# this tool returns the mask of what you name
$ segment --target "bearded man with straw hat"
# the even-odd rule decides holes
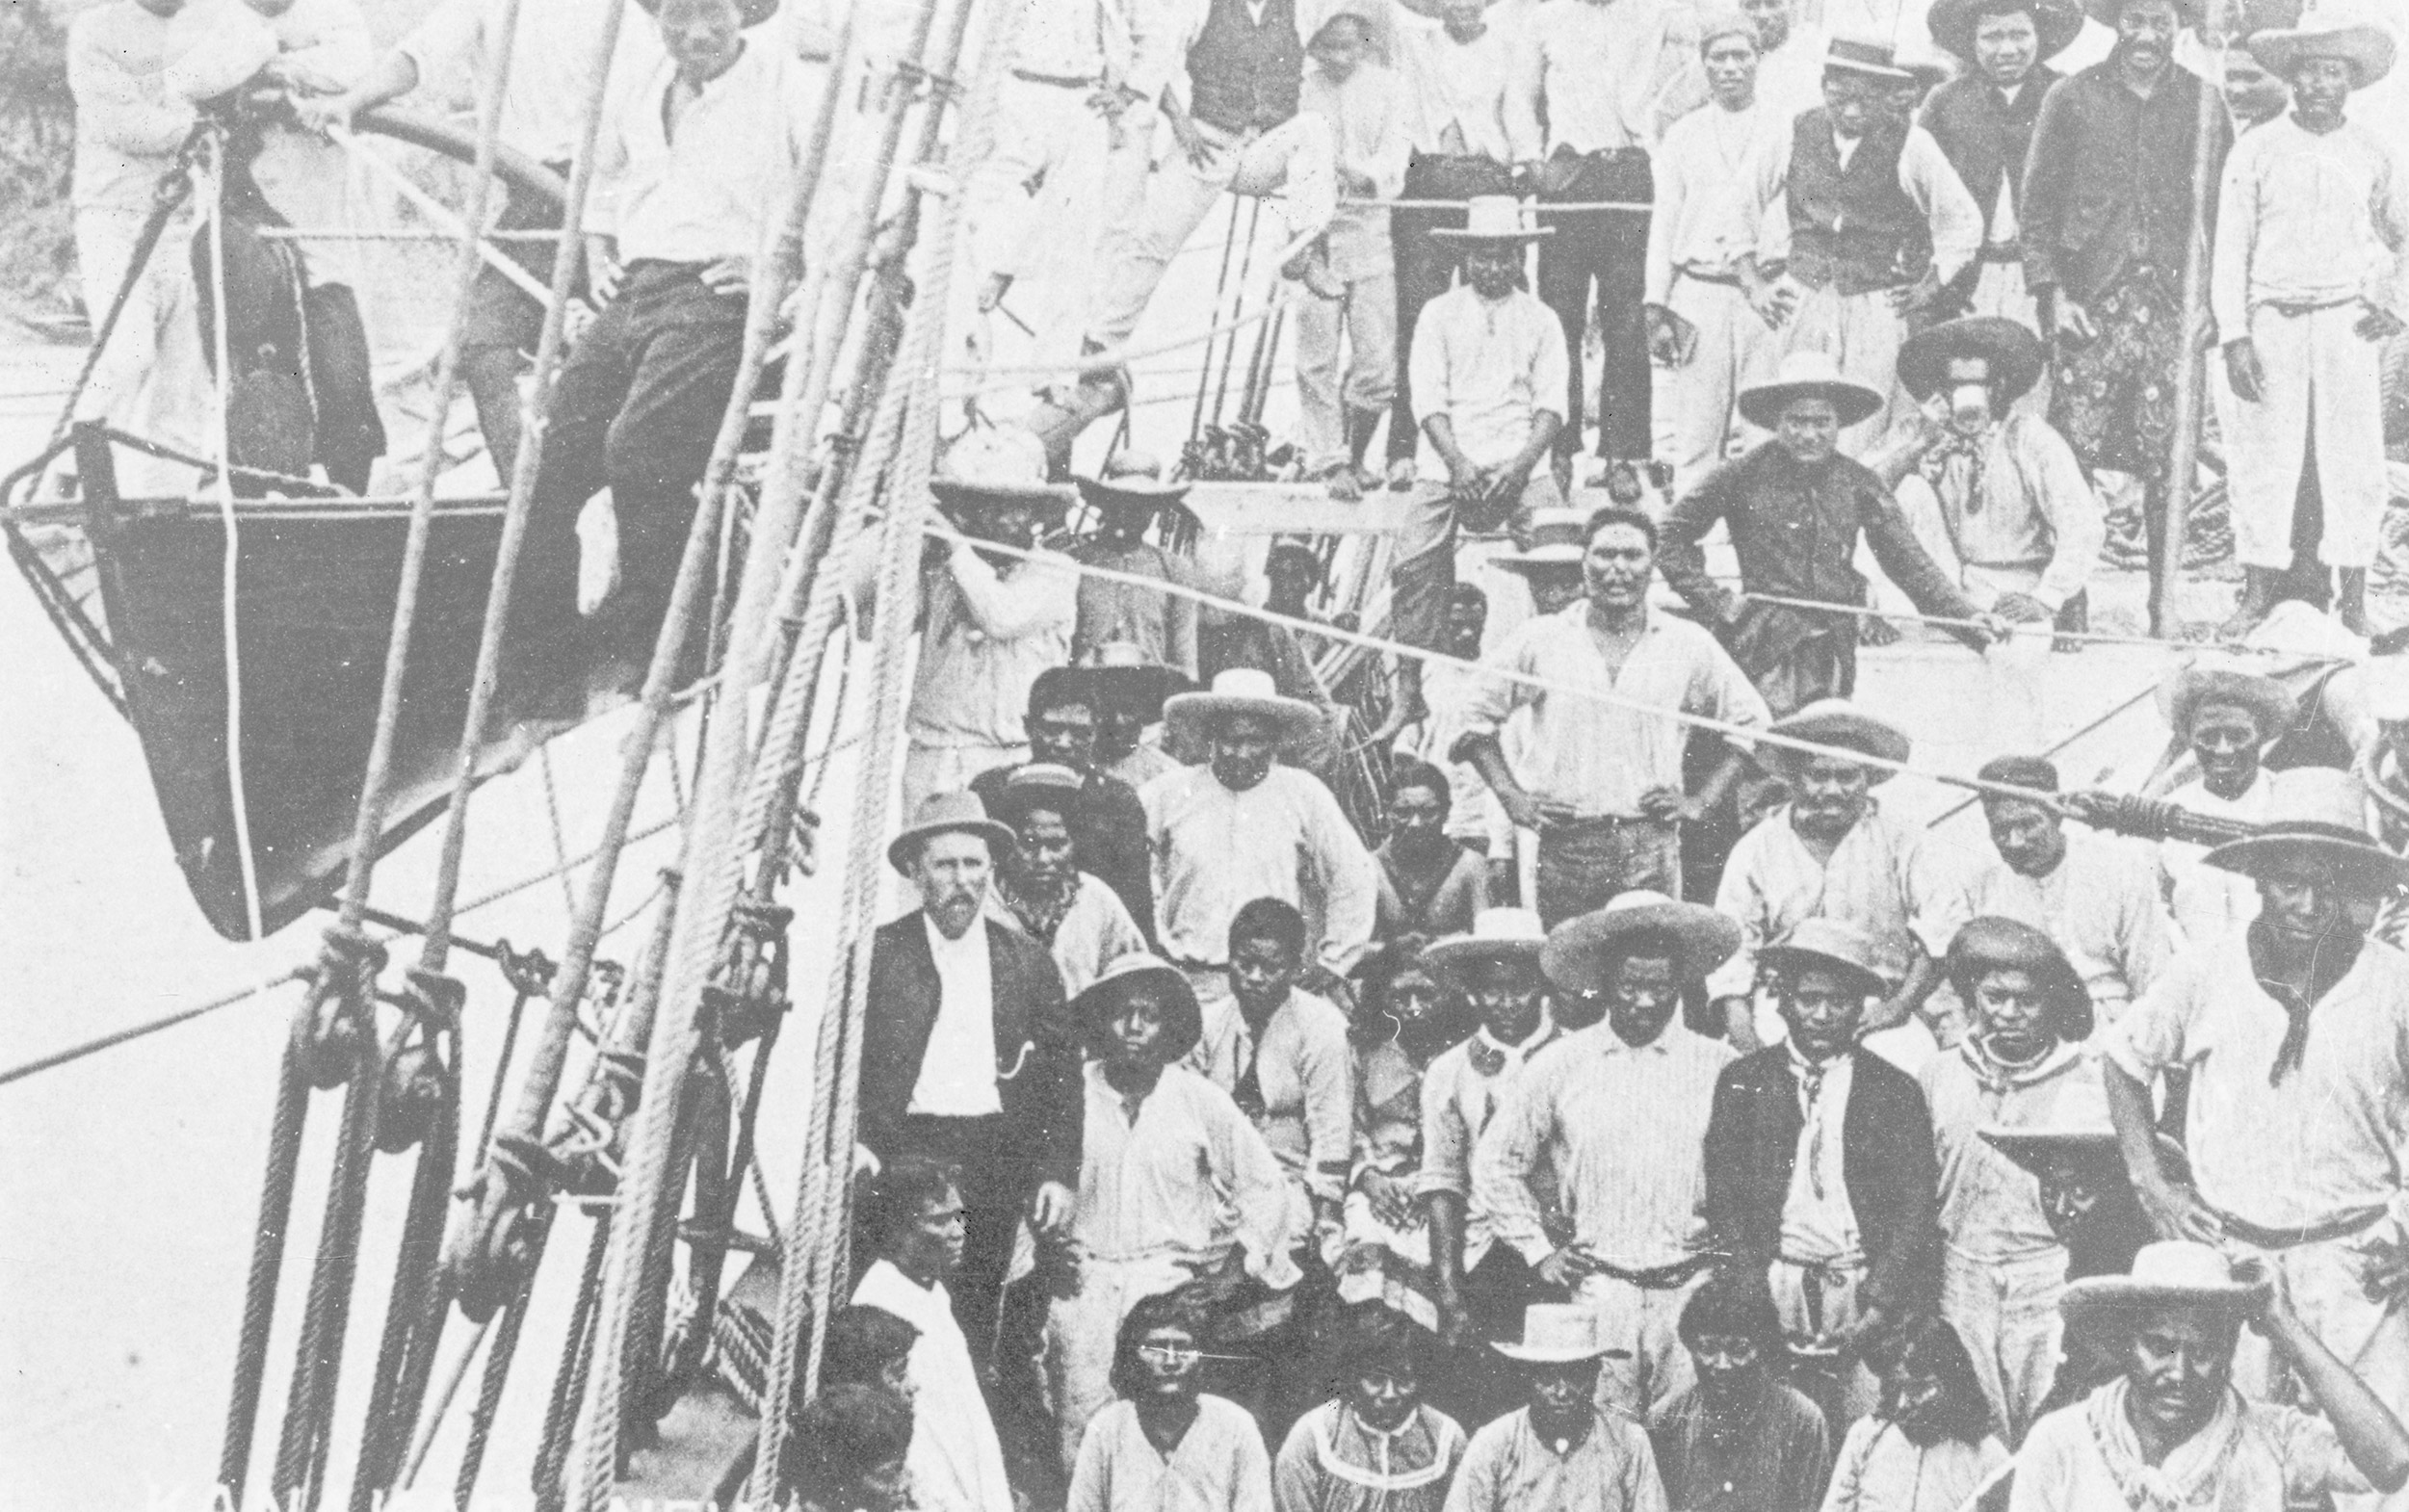
[[[2011,1512],[2091,1512],[2113,1507],[2264,1512],[2303,1505],[2354,1507],[2409,1484],[2409,1437],[2396,1415],[2311,1330],[2279,1275],[2271,1280],[2247,1261],[2239,1268],[2209,1244],[2176,1239],[2148,1245],[2136,1256],[2130,1275],[2087,1278],[2069,1287],[2063,1305],[2068,1335],[2111,1341],[2123,1367],[2119,1377],[2037,1423],[2015,1464]],[[2244,1323],[2286,1366],[2321,1415],[2247,1396],[2232,1381]]]
[[[2206,863],[2253,878],[2263,902],[2258,918],[2216,938],[2196,941],[2099,1042],[2110,1111],[2136,1192],[2161,1237],[2213,1242],[2255,1252],[2287,1280],[2317,1335],[2397,1412],[2409,1403],[2409,1202],[2402,1190],[2399,1152],[2409,1140],[2409,958],[2368,932],[2374,908],[2409,881],[2409,862],[2387,851],[2366,830],[2366,791],[2345,771],[2304,767],[2274,774],[2262,828],[2209,851]],[[2177,1067],[2188,1072],[2186,1135],[2191,1181],[2180,1184],[2160,1167],[2155,1144],[2154,1084]],[[2263,1352],[2244,1351],[2244,1382],[2255,1387],[2266,1378]]]

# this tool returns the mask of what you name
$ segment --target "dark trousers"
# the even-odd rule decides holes
[[[463,382],[469,391],[487,449],[505,487],[512,475],[521,431],[518,379],[538,346],[543,319],[543,305],[491,266],[481,267],[462,316],[460,353]],[[499,230],[558,230],[561,224],[559,206],[513,186],[496,225]],[[554,272],[554,243],[512,240],[497,244],[503,253],[547,285]],[[569,164],[547,165],[565,179]]]
[[[326,468],[328,481],[356,494],[368,489],[373,463],[386,450],[386,435],[376,406],[372,364],[363,320],[353,292],[344,284],[327,284],[307,289],[305,298],[310,382],[316,412],[316,459]]]
[[[970,1345],[975,1362],[985,1369],[996,1347],[1004,1289],[1019,1223],[1036,1183],[1001,1116],[959,1118],[908,1115],[900,1133],[899,1151],[954,1166],[964,1212],[965,1239],[961,1262],[947,1283],[956,1318]]]
[[[1422,307],[1451,287],[1459,256],[1453,245],[1431,234],[1442,228],[1460,229],[1465,222],[1464,211],[1400,209],[1390,212],[1395,271],[1397,376],[1387,449],[1390,461],[1413,458],[1418,450],[1418,430],[1412,407],[1409,374],[1413,336]],[[1408,167],[1401,196],[1408,199],[1458,199],[1511,192],[1510,169],[1505,163],[1484,156],[1417,155]]]
[[[1552,215],[1542,209],[1538,221],[1555,231],[1539,245],[1537,295],[1557,315],[1567,339],[1569,377],[1564,424],[1556,451],[1564,456],[1578,452],[1585,411],[1583,349],[1594,297],[1604,352],[1598,456],[1639,460],[1651,456],[1651,375],[1643,313],[1649,215],[1627,211],[1579,212]],[[1541,203],[1609,201],[1653,203],[1652,166],[1644,149],[1626,148],[1584,155],[1567,182],[1541,195]],[[1561,173],[1567,153],[1550,162],[1551,174]]]
[[[1546,928],[1602,907],[1615,896],[1636,889],[1649,889],[1679,897],[1681,883],[1679,832],[1674,824],[1652,820],[1607,817],[1576,820],[1551,825],[1540,833],[1536,861],[1535,906]]]
[[[1485,1423],[1526,1403],[1527,1390],[1516,1368],[1489,1346],[1494,1342],[1521,1339],[1526,1308],[1534,1302],[1569,1300],[1564,1293],[1544,1284],[1511,1246],[1496,1242],[1462,1280],[1471,1334],[1462,1348],[1452,1353],[1439,1378],[1428,1382],[1428,1394],[1434,1405],[1463,1423]]]
[[[596,662],[645,665],[659,630],[695,507],[694,490],[707,462],[741,358],[746,299],[706,290],[695,266],[639,261],[626,271],[620,290],[575,348],[557,384],[537,477],[511,624],[517,671],[561,689]],[[577,518],[585,503],[606,483],[612,490],[619,539],[619,587],[589,627],[577,613]]]

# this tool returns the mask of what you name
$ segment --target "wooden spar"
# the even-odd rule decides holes
[[[2193,133],[2190,215],[2182,294],[2183,355],[2177,366],[2175,406],[2158,576],[2151,588],[2151,633],[2165,634],[2181,571],[2196,473],[2206,352],[2194,352],[2195,332],[2203,330],[2207,314],[2210,237],[2209,205],[2215,169],[2211,160],[2224,102],[2217,87],[2201,80]],[[2222,38],[2223,0],[2209,0],[2201,28],[2202,39],[2213,47]],[[2182,66],[2170,61],[2170,70]]]

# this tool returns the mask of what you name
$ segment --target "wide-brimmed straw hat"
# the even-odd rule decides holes
[[[2003,404],[2022,397],[2036,384],[2046,365],[2046,351],[2036,335],[2020,323],[1998,317],[1977,316],[1941,323],[1909,338],[1900,348],[1896,370],[1902,385],[1919,404],[1953,382],[1950,371],[1955,362],[1977,358],[1987,366],[1988,382],[2000,389]]]
[[[1539,962],[1550,980],[1565,991],[1593,992],[1606,990],[1612,966],[1624,956],[1633,940],[1656,937],[1672,939],[1679,953],[1675,970],[1683,982],[1703,977],[1731,958],[1741,946],[1742,935],[1738,923],[1705,905],[1676,900],[1659,892],[1637,888],[1618,895],[1603,907],[1562,923],[1549,934]]]
[[[1887,397],[1869,386],[1845,378],[1830,353],[1818,351],[1803,351],[1785,355],[1773,379],[1742,389],[1736,404],[1743,418],[1765,430],[1777,429],[1786,406],[1800,399],[1821,399],[1833,404],[1842,427],[1858,424],[1879,412]]]
[[[778,0],[736,0],[741,28],[750,29],[772,17],[778,11]],[[638,4],[649,14],[657,16],[662,0],[638,0]]]
[[[1490,558],[1491,565],[1518,571],[1540,566],[1579,564],[1586,555],[1588,511],[1573,508],[1554,507],[1532,511],[1519,550]]]
[[[2000,916],[1980,916],[1968,921],[1949,946],[1945,966],[1948,978],[1971,1010],[1974,988],[1983,975],[1989,971],[2019,970],[2031,975],[2048,1000],[2051,1031],[2058,1040],[2073,1044],[2089,1039],[2095,1025],[2094,1007],[2086,985],[2062,950],[2046,933],[2023,922]]]
[[[1825,70],[1838,69],[1898,83],[1914,82],[1919,75],[1898,63],[1895,47],[1890,43],[1867,38],[1836,36],[1830,39],[1824,61]]]
[[[2236,1280],[2227,1257],[2213,1246],[2187,1240],[2161,1240],[2143,1245],[2135,1255],[2129,1274],[2082,1277],[2070,1283],[2060,1302],[2071,1337],[2115,1322],[2112,1315],[2137,1307],[2177,1305],[2201,1307],[2231,1316],[2246,1315],[2263,1290],[2259,1285]]]
[[[1166,1038],[1159,1048],[1165,1064],[1184,1059],[1201,1036],[1201,1010],[1191,983],[1178,968],[1149,952],[1132,952],[1113,960],[1070,1004],[1076,1018],[1093,1033],[1140,988],[1152,988],[1170,995],[1165,1028]]]
[[[2317,0],[2306,8],[2297,26],[2265,30],[2250,37],[2245,45],[2268,72],[2284,78],[2302,61],[2319,58],[2339,59],[2352,67],[2354,90],[2363,90],[2386,76],[2393,66],[2396,52],[2396,37],[2382,17],[2360,0]]]
[[[2052,1167],[2074,1163],[2100,1168],[2118,1182],[2128,1179],[2119,1138],[2111,1120],[2104,1086],[2098,1076],[2079,1073],[2056,1101],[2049,1123],[2025,1126],[1986,1125],[1978,1130],[1979,1137],[2035,1177],[2047,1175]],[[2188,1183],[2191,1170],[2184,1146],[2162,1131],[2154,1134],[2160,1166],[2172,1179]]]
[[[2069,46],[2080,35],[2085,18],[2078,0],[1936,0],[1927,17],[1927,30],[1935,44],[1970,64],[1975,59],[1975,40],[1978,20],[1985,15],[2023,10],[2031,14],[2038,39],[2036,61],[2045,61]]]
[[[1110,454],[1096,478],[1078,477],[1075,482],[1080,494],[1098,508],[1109,506],[1155,508],[1185,498],[1191,484],[1164,482],[1162,461],[1152,454],[1126,448]]]
[[[1434,972],[1454,973],[1482,960],[1508,959],[1539,964],[1548,936],[1536,911],[1521,908],[1485,908],[1477,913],[1470,932],[1441,937],[1423,949],[1423,959]]]
[[[2117,27],[2124,7],[2133,0],[2084,0],[2084,8],[2090,17],[2110,28]],[[2169,0],[2177,12],[2180,24],[2198,27],[2202,17],[2201,0]]]
[[[1816,916],[1799,922],[1782,940],[1759,949],[1759,962],[1788,974],[1818,967],[1839,971],[1862,986],[1868,995],[1889,992],[1892,979],[1880,945],[1863,929],[1840,920]]]
[[[999,857],[1017,844],[1012,829],[989,816],[982,799],[976,794],[963,790],[932,794],[923,800],[907,824],[890,844],[886,855],[895,870],[905,873],[923,842],[933,836],[956,831],[977,834],[986,839],[993,853]]]
[[[2178,669],[2161,684],[2157,697],[2160,712],[2175,735],[2187,741],[2191,724],[2200,707],[2212,703],[2234,705],[2250,711],[2261,724],[2263,743],[2274,739],[2292,724],[2296,708],[2293,696],[2280,682],[2238,664],[2219,659],[2199,661]]]
[[[1506,1358],[1526,1363],[1559,1364],[1595,1358],[1607,1352],[1608,1344],[1599,1336],[1595,1310],[1579,1304],[1534,1303],[1526,1307],[1521,1340],[1492,1342],[1490,1347]]]
[[[2367,793],[2355,775],[2338,769],[2308,767],[2270,773],[2267,806],[2257,832],[2213,847],[2202,858],[2208,865],[2256,877],[2280,858],[2306,856],[2331,867],[2338,882],[2356,891],[2379,895],[2409,882],[2409,861],[2385,849],[2367,828]]]
[[[1086,787],[1083,775],[1067,766],[1052,763],[1030,763],[1013,770],[994,796],[989,815],[1016,831],[1033,810],[1047,809],[1068,816],[1068,807]]]
[[[1322,727],[1322,715],[1312,703],[1279,694],[1270,673],[1254,668],[1231,668],[1217,675],[1209,691],[1184,692],[1168,699],[1163,708],[1167,736],[1171,743],[1185,749],[1199,749],[1209,739],[1208,726],[1237,715],[1252,716],[1274,723],[1282,744],[1310,737]]]
[[[1006,501],[1034,503],[1064,508],[1077,496],[1074,488],[1049,482],[1048,462],[1043,443],[1034,432],[1012,426],[981,426],[964,432],[949,446],[928,484],[932,494],[946,504]]]
[[[1151,724],[1161,719],[1165,699],[1191,690],[1193,684],[1184,673],[1148,656],[1143,647],[1135,641],[1119,639],[1103,642],[1092,649],[1078,669],[1098,698],[1118,701],[1126,699],[1139,705],[1143,722]]]
[[[1554,229],[1536,224],[1532,209],[1513,196],[1474,196],[1468,200],[1465,226],[1437,228],[1429,233],[1435,238],[1459,243],[1532,242],[1553,234]]]
[[[1839,747],[1892,762],[1904,763],[1912,752],[1912,741],[1902,730],[1843,699],[1827,698],[1815,701],[1768,726],[1771,732],[1822,745]],[[1811,753],[1767,743],[1756,747],[1759,764],[1794,787]],[[1880,785],[1896,774],[1890,768],[1870,767],[1869,785]]]

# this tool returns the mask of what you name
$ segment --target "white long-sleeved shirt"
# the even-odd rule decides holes
[[[262,19],[236,0],[198,0],[170,17],[161,18],[125,0],[76,15],[68,30],[68,81],[77,110],[72,199],[77,211],[103,210],[148,214],[157,185],[197,119],[196,105],[241,86],[276,55],[276,40]]]
[[[1354,1070],[1346,1014],[1327,1000],[1297,988],[1268,1018],[1259,1041],[1252,1033],[1234,997],[1218,996],[1203,1007],[1201,1037],[1185,1061],[1189,1069],[1234,1096],[1251,1067],[1264,1105],[1256,1126],[1286,1177],[1292,1196],[1289,1230],[1292,1240],[1301,1239],[1313,1223],[1312,1201],[1341,1201],[1351,1172]]]
[[[580,104],[586,94],[605,10],[604,0],[519,0],[518,21],[498,125],[498,142],[544,163],[563,168],[572,159],[581,135]],[[420,89],[473,101],[484,71],[502,40],[503,0],[444,0],[396,46],[416,65]],[[625,81],[655,65],[663,56],[657,29],[644,16],[630,14],[623,19],[613,56],[613,80]]]
[[[1261,1134],[1222,1089],[1185,1065],[1167,1066],[1132,1118],[1123,1096],[1106,1081],[1101,1064],[1090,1062],[1086,1068],[1086,1104],[1081,1178],[1072,1234],[1084,1259],[1118,1264],[1160,1259],[1200,1268],[1218,1264],[1234,1245],[1243,1250],[1248,1272],[1278,1288],[1295,1281],[1287,1176]]]
[[[1517,289],[1496,302],[1484,300],[1466,282],[1428,301],[1418,320],[1409,355],[1409,378],[1418,430],[1434,413],[1449,416],[1457,447],[1478,467],[1507,461],[1528,445],[1537,412],[1560,413],[1567,383],[1568,356],[1561,323],[1530,291]],[[1426,431],[1421,438],[1418,467],[1424,478],[1446,478],[1446,466]]]
[[[995,1072],[994,1008],[991,950],[983,921],[976,918],[960,939],[949,939],[925,913],[922,920],[939,984],[939,1004],[907,1108],[908,1113],[949,1117],[979,1117],[1002,1112]]]
[[[2106,538],[2106,513],[2067,441],[2044,420],[2018,412],[1991,428],[1971,450],[1955,451],[1927,469],[1925,480],[1937,499],[1942,521],[1959,560],[1967,566],[2039,569],[2040,579],[2030,595],[2054,613],[2087,585]]]
[[[1998,916],[2013,919],[2042,930],[2065,952],[2086,985],[2100,1024],[2109,1023],[2155,981],[2172,960],[2172,930],[2148,854],[2125,842],[2069,829],[2065,855],[2056,868],[2038,879],[2016,872],[1994,855],[1970,875],[1964,911],[1967,917]]]
[[[1910,125],[1900,153],[1898,177],[1899,186],[1925,215],[1930,234],[1933,269],[1943,283],[1954,278],[1978,252],[1984,236],[1984,216],[1934,138],[1922,125]],[[1760,224],[1759,264],[1767,267],[1789,260],[1793,230],[1785,184],[1798,120],[1793,119],[1779,129],[1777,141],[1760,161],[1772,177]],[[1839,142],[1844,166],[1862,142]]]
[[[596,178],[586,214],[589,232],[615,236],[619,260],[703,264],[725,258],[750,259],[758,252],[810,130],[826,69],[800,60],[778,45],[772,29],[747,35],[739,60],[703,86],[678,116],[674,142],[665,126],[667,98],[676,83],[677,65],[666,55],[614,86],[597,146]]]
[[[1512,76],[1506,97],[1506,125],[1516,160],[1538,160],[1562,149],[1584,154],[1631,147],[1651,148],[1664,129],[1705,97],[1694,15],[1689,6],[1649,0],[1569,0],[1537,6],[1515,40]]]
[[[1335,82],[1318,66],[1307,66],[1300,91],[1300,111],[1319,115],[1330,122],[1340,169],[1371,179],[1370,198],[1395,198],[1401,190],[1411,150],[1411,104],[1399,73],[1366,61],[1343,83]],[[1334,275],[1345,280],[1374,277],[1394,271],[1387,208],[1341,203],[1327,231],[1328,259]],[[1360,187],[1347,191],[1360,196]]]
[[[1757,102],[1779,120],[1794,120],[1800,114],[1824,104],[1821,84],[1829,49],[1829,34],[1819,26],[1796,20],[1781,46],[1761,55],[1756,84]]]
[[[943,568],[931,574],[926,624],[907,725],[913,743],[926,747],[1014,746],[1024,743],[1027,695],[1039,672],[1067,663],[1077,613],[1078,576],[1067,568],[1048,561],[1015,560],[996,568],[968,547],[956,547]]]
[[[1758,950],[1779,941],[1806,917],[1828,917],[1850,924],[1872,935],[1884,952],[1884,974],[1895,981],[1905,978],[1917,945],[1933,959],[1944,955],[1962,920],[1962,896],[1923,826],[1894,820],[1870,798],[1866,812],[1823,862],[1818,860],[1795,831],[1789,805],[1776,810],[1740,839],[1727,862],[1715,907],[1742,925],[1742,948],[1707,979],[1713,997],[1747,997],[1753,992]]]
[[[1788,140],[1777,115],[1761,102],[1736,113],[1711,102],[1672,123],[1653,157],[1655,205],[1647,241],[1645,300],[1665,304],[1679,271],[1728,278],[1758,248],[1765,204],[1760,192],[1766,176],[1759,157]]]
[[[2221,341],[2248,335],[2251,309],[2268,303],[2331,304],[2357,299],[2398,314],[2409,314],[2409,205],[2404,204],[2398,166],[2383,142],[2353,122],[2324,135],[2309,133],[2289,114],[2241,134],[2227,158],[2217,210],[2212,274],[2212,305]]]
[[[1507,13],[1512,7],[1499,3],[1486,13],[1483,33],[1468,42],[1458,42],[1439,21],[1400,9],[1394,20],[1402,74],[1414,106],[1410,113],[1411,149],[1424,155],[1481,155],[1506,163],[1514,157],[1506,116],[1517,19]]]
[[[1377,876],[1375,864],[1325,785],[1309,773],[1275,763],[1261,783],[1241,793],[1226,788],[1206,765],[1165,773],[1141,790],[1153,859],[1159,939],[1167,954],[1187,963],[1219,965],[1228,961],[1228,926],[1241,906],[1256,898],[1275,898],[1304,910],[1308,888],[1319,895],[1324,932],[1311,956],[1337,974],[1345,974],[1368,947],[1375,916]]]
[[[1098,79],[1106,66],[1105,30],[1106,0],[1025,0],[1020,27],[1014,39],[1013,68],[1057,79]]]
[[[1014,1505],[998,1440],[967,1342],[953,1316],[949,1292],[941,1283],[923,1289],[887,1261],[873,1263],[855,1289],[851,1302],[890,1312],[920,1330],[908,1355],[907,1375],[913,1389],[914,1426],[905,1461],[917,1506],[925,1512],[1013,1512]]]

